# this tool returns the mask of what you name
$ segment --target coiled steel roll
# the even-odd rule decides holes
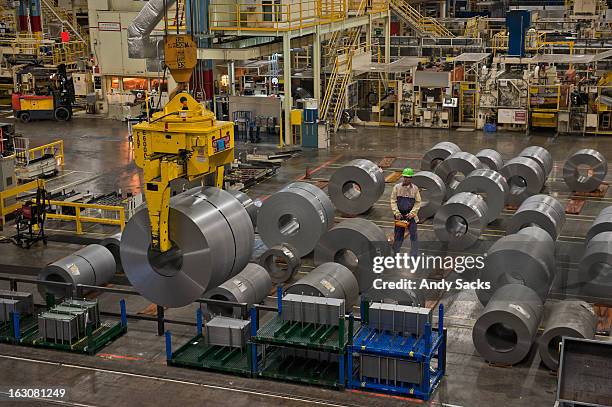
[[[435,168],[435,173],[444,181],[447,186],[447,198],[455,194],[455,191],[460,182],[470,173],[482,167],[482,165],[478,158],[471,154],[466,152],[457,152],[447,158]]]
[[[425,305],[426,298],[423,292],[417,289],[410,289],[401,285],[394,288],[390,288],[387,286],[384,288],[375,288],[373,287],[363,294],[363,298],[366,298],[368,301],[402,305],[415,306],[420,307]],[[413,275],[392,271],[394,272],[378,275],[376,277],[387,283],[401,284],[403,279],[408,280],[415,277]]]
[[[596,235],[600,233],[605,232],[612,231],[612,206],[608,206],[601,211],[591,225],[587,233],[586,238],[586,244]]]
[[[320,189],[310,184],[302,182],[296,182],[286,186],[282,189],[265,200],[260,209],[258,220],[258,230],[263,241],[268,247],[283,243],[288,243],[296,249],[298,257],[302,257],[312,251],[321,237],[333,225],[334,217],[334,207],[327,195]]]
[[[538,164],[542,169],[546,180],[552,171],[553,167],[553,160],[551,154],[545,148],[537,146],[531,146],[524,149],[518,156],[521,157],[526,157],[531,159],[538,163]]]
[[[560,344],[563,337],[569,337],[589,339],[593,339],[595,333],[597,322],[597,318],[590,304],[582,301],[570,300],[565,300],[552,305],[550,310],[543,324],[544,330],[538,341],[538,350],[543,363],[551,370],[556,370],[559,368]]]
[[[70,283],[75,287],[79,284],[101,286],[109,283],[116,271],[116,263],[112,254],[108,249],[101,245],[95,244],[91,244],[69,255],[46,266],[38,275],[38,279],[42,281],[48,281]],[[48,292],[60,297],[64,297],[68,294],[64,287],[39,285],[39,290],[43,296]]]
[[[453,196],[439,209],[434,218],[434,231],[438,239],[444,242],[448,242],[449,248],[456,249],[464,249],[473,245],[481,235],[487,223],[486,217],[487,206],[483,199],[479,196],[468,192],[462,192]]]
[[[484,149],[475,154],[475,155],[486,168],[496,171],[500,171],[504,164],[503,159],[500,153],[495,150],[491,149]]]
[[[296,253],[296,249],[286,243],[282,243],[282,244],[274,246],[266,250],[260,257],[259,264],[267,270],[270,275],[270,277],[274,283],[282,283],[290,280],[300,267],[301,263],[301,258]],[[279,266],[278,262],[282,262],[283,266]]]
[[[357,276],[360,292],[369,290],[375,277],[373,270],[374,258],[384,256],[390,256],[392,253],[385,234],[381,228],[369,220],[358,218],[344,221],[334,227],[322,236],[314,251],[314,261],[316,265],[331,262],[339,263],[350,269]]]
[[[508,284],[498,289],[486,306],[483,312],[474,325],[472,335],[474,345],[478,353],[486,360],[493,363],[516,364],[527,356],[535,339],[543,313],[542,301],[531,288],[518,284]]]
[[[488,223],[494,221],[503,210],[505,202],[509,189],[508,185],[504,177],[496,171],[489,169],[479,169],[470,173],[458,186],[455,192],[470,192],[476,194],[481,194],[487,206],[486,219]]]
[[[239,303],[245,303],[250,306],[261,302],[268,294],[272,288],[272,281],[267,270],[258,264],[249,263],[242,271],[219,286],[205,293],[204,298]],[[215,315],[231,316],[241,314],[230,305],[215,304],[209,303],[207,305],[209,312]]]
[[[241,191],[237,190],[227,190],[230,194],[236,198],[245,208],[251,220],[254,227],[256,227],[257,223],[257,218],[259,210],[261,203],[260,201],[251,199],[247,194]]]
[[[501,174],[505,177],[510,189],[507,198],[507,203],[513,205],[519,205],[530,196],[537,194],[542,190],[545,182],[544,172],[538,163],[531,159],[526,157],[515,157],[507,162],[501,170]]]
[[[554,253],[555,249],[554,242],[549,234],[541,228],[535,226],[522,229],[519,233],[505,236],[496,241],[487,252],[484,262],[485,266],[481,272],[480,279],[489,282],[492,287],[488,290],[476,290],[477,297],[483,305],[486,305],[496,290],[507,284],[517,283],[525,285],[536,291],[543,301],[548,294],[556,272]]]
[[[457,145],[451,142],[440,142],[435,145],[425,153],[421,161],[421,170],[428,171],[434,171],[439,164],[448,157],[454,153],[460,152],[461,150]]]
[[[132,285],[139,293],[152,302],[167,307],[180,307],[188,305],[198,298],[210,287],[215,287],[242,270],[247,265],[252,253],[254,238],[253,226],[245,207],[228,192],[215,188],[195,188],[170,198],[169,237],[176,247],[168,252],[156,255],[150,250],[151,242],[149,218],[146,208],[139,210],[130,220],[124,229],[120,252],[124,269]]]
[[[122,272],[123,268],[121,263],[120,252],[121,233],[118,233],[111,236],[105,238],[99,243],[108,249],[112,254],[115,260],[116,264],[116,272]]]
[[[592,237],[588,243],[584,254],[579,263],[579,273],[577,282],[582,295],[607,299],[612,299],[612,232],[602,232]]]
[[[382,169],[372,162],[365,159],[354,159],[334,172],[330,179],[328,186],[328,192],[332,202],[336,209],[343,213],[350,215],[357,215],[362,214],[369,210],[382,195],[385,189],[385,181]]]
[[[343,265],[336,263],[324,263],[317,267],[297,282],[287,288],[286,293],[344,299],[346,303],[347,311],[353,305],[357,303],[359,295],[359,287],[357,279],[351,271]]]
[[[421,171],[413,176],[412,182],[419,188],[422,201],[418,214],[419,220],[424,220],[434,216],[444,201],[446,196],[446,186],[441,178],[433,172],[427,171]]]
[[[606,177],[608,170],[607,159],[600,153],[593,149],[581,149],[570,156],[566,161],[563,168],[563,177],[567,185],[572,191],[581,192],[589,192],[597,190]],[[593,174],[581,175],[579,171],[581,166],[587,167],[588,171]]]
[[[548,232],[555,241],[560,235],[566,219],[564,210],[562,206],[556,199],[546,195],[535,195],[524,201],[509,221],[507,229],[508,234],[516,233],[524,227],[532,225],[536,225]]]

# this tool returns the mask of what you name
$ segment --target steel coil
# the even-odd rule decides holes
[[[419,188],[422,201],[418,214],[419,220],[424,220],[434,216],[444,201],[446,196],[446,186],[441,178],[433,172],[427,171],[421,171],[413,176],[412,182]]]
[[[514,214],[510,220],[507,227],[507,234],[513,234],[528,226],[536,225],[549,233],[555,241],[560,235],[565,222],[565,212],[561,210],[562,206],[556,199],[546,195],[536,195],[523,202],[519,208]]]
[[[572,300],[565,300],[552,305],[543,323],[544,330],[538,341],[538,350],[543,363],[551,370],[556,370],[559,368],[560,346],[563,337],[569,337],[589,339],[593,339],[595,333],[597,322],[597,318],[591,306],[587,302]]]
[[[108,249],[112,254],[115,260],[116,264],[116,272],[122,272],[123,268],[121,263],[120,252],[121,233],[118,233],[111,236],[105,238],[99,243]]]
[[[594,236],[603,232],[607,232],[612,231],[612,206],[608,206],[601,211],[600,212],[591,225],[587,233],[586,238],[586,242],[587,244]]]
[[[507,203],[513,205],[519,205],[530,196],[538,194],[543,188],[545,181],[544,173],[540,165],[530,158],[522,157],[515,157],[509,161],[502,167],[501,174],[505,177],[510,189],[507,198]]]
[[[227,190],[230,194],[236,198],[245,208],[251,220],[254,228],[257,224],[257,218],[259,210],[261,203],[259,200],[254,200],[250,198],[247,194],[239,190]]]
[[[509,189],[508,185],[504,177],[496,171],[489,169],[478,169],[469,174],[458,186],[455,192],[470,192],[482,196],[487,206],[486,218],[488,223],[494,221],[499,215],[502,212]]]
[[[491,149],[484,149],[475,154],[475,155],[480,161],[484,167],[496,171],[500,171],[504,164],[503,159],[500,153],[495,150]]]
[[[566,161],[563,168],[563,177],[567,186],[573,191],[580,192],[591,192],[597,190],[606,177],[608,170],[607,160],[602,154],[595,150],[591,149],[581,149],[570,156]],[[584,175],[579,172],[583,167],[588,173]]]
[[[359,295],[359,287],[357,279],[351,271],[343,265],[336,263],[324,263],[317,267],[304,277],[293,284],[286,289],[286,293],[344,299],[348,310],[357,303]]]
[[[385,189],[385,180],[382,169],[372,162],[365,159],[355,159],[346,164],[342,167],[334,172],[330,179],[328,186],[328,192],[332,202],[336,209],[345,214],[352,215],[357,215],[362,214],[369,210],[383,194]]]
[[[312,251],[321,237],[333,225],[334,217],[334,209],[332,203],[324,192],[315,186],[301,182],[297,182],[288,185],[268,198],[261,207],[258,218],[258,230],[262,239],[266,246],[271,247],[283,243],[288,243],[296,249],[298,257],[303,257]]]
[[[602,232],[592,237],[588,243],[584,254],[579,263],[578,286],[582,295],[591,297],[595,297],[605,299],[612,299],[612,232]]]
[[[528,227],[515,234],[505,236],[496,241],[487,252],[484,262],[485,266],[480,275],[481,280],[489,282],[491,287],[487,290],[476,290],[477,297],[483,305],[487,304],[494,293],[503,285],[516,283],[526,285],[536,292],[543,301],[548,294],[556,272],[554,253],[555,249],[554,242],[548,233],[537,227]]]
[[[428,171],[434,171],[439,164],[448,157],[454,153],[462,151],[455,143],[449,142],[440,142],[427,151],[424,155],[421,161],[421,170]]]
[[[314,261],[316,265],[332,262],[339,263],[350,269],[356,276],[359,284],[360,292],[370,290],[375,277],[373,270],[374,258],[384,256],[390,256],[392,252],[384,232],[379,226],[368,220],[359,218],[344,221],[335,226],[322,236],[314,251]]]
[[[205,293],[204,298],[239,303],[244,303],[250,306],[260,303],[268,294],[272,288],[272,281],[267,270],[258,264],[249,263],[242,271],[219,286],[210,290]],[[214,315],[233,316],[241,316],[241,310],[231,305],[207,303],[209,313]]]
[[[515,364],[523,360],[528,354],[535,339],[543,312],[542,301],[534,291],[528,287],[518,284],[507,284],[497,290],[474,325],[472,335],[474,345],[478,353],[486,360],[493,363]]]
[[[466,152],[457,152],[447,158],[435,168],[435,173],[442,179],[447,186],[447,198],[455,194],[455,191],[461,181],[470,173],[482,167],[482,165],[478,158],[471,154]]]
[[[546,180],[552,171],[553,167],[553,160],[551,154],[545,148],[537,146],[531,146],[524,149],[518,156],[521,157],[526,157],[531,159],[538,163],[544,174]]]
[[[80,284],[83,285],[102,286],[110,282],[116,271],[116,263],[112,254],[108,249],[101,245],[95,244],[91,244],[69,255],[46,266],[38,275],[38,279],[42,281],[60,282],[69,283],[75,287]],[[48,292],[60,297],[68,296],[65,287],[39,285],[39,290],[43,296]]]
[[[121,257],[124,269],[131,283],[138,292],[153,303],[168,307],[180,307],[188,305],[197,299],[209,288],[217,286],[243,269],[251,257],[254,239],[253,225],[244,206],[228,192],[215,188],[195,188],[171,198],[169,216],[169,237],[175,246],[170,252],[155,255],[150,249],[151,243],[149,217],[145,207],[140,210],[130,219],[124,230],[121,248]]]
[[[295,275],[301,264],[301,258],[296,254],[297,250],[287,243],[282,243],[282,244],[274,246],[266,250],[260,257],[259,264],[267,270],[271,278],[274,283],[282,283],[288,281]]]
[[[468,192],[461,192],[450,198],[438,211],[434,218],[434,231],[438,239],[443,242],[448,242],[449,248],[456,249],[464,249],[473,245],[479,238],[487,223],[486,218],[487,206],[483,199],[479,196]]]

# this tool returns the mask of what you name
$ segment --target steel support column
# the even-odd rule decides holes
[[[319,26],[317,26],[313,39],[314,39],[313,44],[312,64],[313,72],[313,95],[320,107],[321,99],[321,38],[320,33]]]
[[[390,10],[384,20],[384,22],[385,48],[385,57],[384,62],[386,63],[390,63],[390,47],[391,25],[391,17]]]
[[[283,36],[283,71],[284,85],[283,83],[284,91],[284,103],[283,107],[284,111],[284,121],[283,132],[284,144],[288,145],[292,144],[291,123],[292,94],[291,79],[291,38],[289,33],[285,33]]]

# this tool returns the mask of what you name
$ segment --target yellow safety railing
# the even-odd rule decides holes
[[[76,234],[83,234],[83,223],[93,223],[120,226],[119,227],[123,230],[125,226],[125,208],[122,206],[115,206],[59,201],[51,200],[49,204],[57,208],[64,209],[69,208],[74,210],[75,215],[70,215],[62,213],[47,213],[47,219],[51,219],[69,221],[74,221],[76,224]],[[102,215],[99,217],[82,215],[81,211],[86,209],[100,211]],[[108,217],[102,216],[103,212],[107,212],[116,213],[116,217]]]
[[[47,154],[52,154],[56,159],[57,164],[63,169],[65,163],[64,148],[64,144],[63,140],[58,140],[53,142],[43,145],[37,147],[31,148],[28,151],[29,160],[33,160],[41,157]]]
[[[419,11],[404,0],[390,0],[389,3],[392,8],[402,17],[423,33],[429,34],[435,37],[455,37],[452,33],[435,19],[430,17],[423,16]]]
[[[24,184],[20,185],[10,189],[0,192],[0,226],[4,226],[6,222],[6,216],[14,213],[18,209],[22,207],[24,200],[19,198],[20,195],[28,191],[32,191],[44,186],[44,180],[35,180]]]
[[[16,36],[5,35],[0,37],[0,46],[6,48],[10,48],[10,50],[6,50],[4,54],[21,55],[31,55],[41,59],[46,64],[58,65],[63,63],[68,65],[76,63],[78,59],[80,59],[88,57],[88,48],[87,44],[81,41],[73,41],[62,43],[58,43],[51,41],[42,39],[33,35],[20,34]]]

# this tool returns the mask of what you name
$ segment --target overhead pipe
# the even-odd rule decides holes
[[[177,0],[149,0],[128,28],[127,34],[128,40],[128,58],[136,59],[157,58],[157,40],[151,38],[150,34],[161,21],[164,17],[165,11],[175,4]]]

